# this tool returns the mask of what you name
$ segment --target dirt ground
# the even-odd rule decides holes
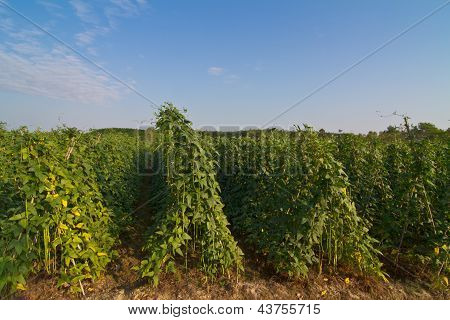
[[[181,271],[179,275],[167,274],[161,278],[160,285],[156,288],[140,279],[136,271],[131,270],[132,266],[137,265],[140,261],[130,247],[119,249],[121,257],[111,265],[105,276],[93,283],[84,283],[85,296],[71,294],[66,290],[56,288],[57,278],[40,275],[32,277],[28,282],[28,290],[22,292],[14,298],[19,299],[185,299],[284,299],[289,300],[306,299],[450,299],[448,293],[433,291],[421,284],[408,280],[392,280],[388,283],[381,281],[363,277],[353,277],[344,273],[337,275],[318,274],[313,271],[307,279],[297,280],[284,279],[280,277],[266,275],[263,271],[255,270],[247,266],[245,274],[238,276],[224,277],[217,279],[213,282],[208,282],[203,274],[193,268],[189,268],[187,272]]]
[[[27,282],[27,290],[19,292],[12,298],[17,299],[234,299],[283,299],[287,300],[306,299],[450,299],[449,291],[432,290],[429,286],[414,279],[400,276],[386,282],[365,277],[360,277],[344,270],[331,274],[322,273],[312,270],[306,279],[293,280],[281,277],[267,270],[263,263],[250,255],[246,255],[245,266],[245,273],[240,275],[233,274],[228,277],[221,277],[212,282],[207,280],[205,276],[194,267],[190,267],[186,270],[181,266],[178,274],[167,274],[161,277],[159,286],[156,288],[139,278],[138,272],[131,270],[133,266],[139,265],[142,254],[140,248],[144,240],[142,235],[151,218],[150,209],[147,203],[145,195],[151,195],[150,182],[144,180],[141,191],[142,197],[136,210],[136,219],[140,220],[135,225],[135,229],[129,230],[123,237],[121,246],[118,250],[119,258],[111,263],[105,275],[94,283],[84,282],[85,295],[77,294],[72,294],[66,289],[56,287],[57,277],[40,274],[30,277]]]

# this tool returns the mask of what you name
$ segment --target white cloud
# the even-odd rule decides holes
[[[80,46],[86,46],[92,44],[97,36],[104,35],[109,32],[109,29],[107,28],[96,26],[91,29],[75,34],[75,36],[76,44]]]
[[[0,30],[3,31],[8,31],[12,30],[13,26],[13,22],[11,18],[4,17],[2,16],[0,20]]]
[[[38,37],[44,35],[42,31],[35,29],[30,30],[24,29],[15,32],[16,28],[14,28],[9,31],[6,32],[8,36],[16,41],[22,41],[38,43],[37,38]]]
[[[234,74],[230,74],[225,77],[224,82],[228,84],[233,83],[239,80],[241,78],[238,75]]]
[[[208,73],[211,75],[218,76],[222,74],[223,74],[224,70],[222,67],[219,67],[213,66],[208,68]]]
[[[125,15],[132,15],[137,13],[137,7],[134,1],[126,0],[111,0],[111,4],[112,2],[116,7],[116,8],[120,9],[122,14]]]
[[[44,53],[32,43],[21,42],[17,43],[7,42],[6,45],[17,54],[25,54],[23,55],[32,54],[39,54]]]
[[[104,12],[107,19],[110,27],[113,28],[117,28],[117,19],[124,17],[131,17],[139,15],[143,9],[147,6],[147,2],[144,0],[136,0],[138,1],[130,0],[110,0],[111,5],[105,8]]]
[[[92,31],[83,31],[85,32],[78,33],[75,35],[76,43],[81,46],[86,45],[88,45],[92,43],[95,37],[95,33]]]
[[[93,56],[98,56],[98,54],[97,50],[93,47],[90,47],[86,48],[87,53]]]
[[[101,71],[91,65],[68,49],[49,40],[44,33],[12,19],[9,12],[2,11],[0,5],[0,31],[4,36],[0,45],[0,90],[6,90],[77,102],[100,104],[120,97],[128,91]],[[93,3],[85,0],[70,0],[70,5],[74,10],[75,15],[79,18],[84,28],[74,35],[75,43],[83,48],[89,55],[96,56],[97,52],[95,46],[97,38],[112,31],[112,23],[122,17],[138,16],[147,4],[145,0],[104,0],[106,9],[100,8]],[[39,3],[49,11],[59,12],[61,5],[53,3],[47,0],[38,0]]]
[[[26,94],[39,95],[51,98],[80,102],[100,104],[109,100],[118,98],[125,91],[100,71],[92,67],[65,47],[57,46],[53,43],[45,43],[46,37],[44,33],[35,29],[27,29],[11,21],[0,30],[4,39],[0,45],[0,90],[16,91]]]
[[[50,10],[55,9],[59,9],[63,8],[58,4],[47,0],[38,0],[37,3],[43,6],[47,9]]]
[[[63,7],[57,3],[46,0],[38,0],[37,3],[43,6],[47,12],[48,12],[54,16],[59,18],[63,18],[64,16],[61,12],[63,9]]]
[[[90,68],[79,58],[71,54],[64,48],[57,47],[49,52],[42,54],[39,48],[34,54],[29,49],[26,54],[15,52],[9,52],[0,48],[0,88],[3,89],[16,91],[27,94],[31,94],[45,96],[51,98],[87,103],[94,103],[99,104],[111,99],[118,99],[120,91],[118,87],[114,84],[104,75]]]
[[[90,3],[83,0],[71,0],[70,2],[75,11],[75,13],[84,24],[85,31],[77,33],[75,36],[76,45],[82,46],[91,45],[94,41],[96,37],[105,35],[113,29],[118,28],[118,22],[120,18],[127,18],[137,16],[147,7],[147,2],[144,0],[108,0],[101,11],[98,7],[93,8],[92,2]]]
[[[80,18],[80,20],[86,23],[98,23],[98,18],[92,10],[92,9],[89,4],[81,0],[71,0],[70,3],[75,10],[75,14]]]

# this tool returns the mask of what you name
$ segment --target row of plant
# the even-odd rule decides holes
[[[421,126],[410,128],[407,122],[403,130],[396,129],[379,135],[373,134],[366,135],[317,133],[308,128],[294,132],[269,130],[222,134],[203,133],[204,137],[215,142],[218,153],[220,183],[226,211],[232,223],[232,229],[280,272],[285,272],[290,275],[305,275],[309,267],[315,264],[322,268],[324,262],[336,266],[339,261],[348,266],[356,267],[366,273],[373,273],[383,277],[385,271],[378,259],[384,253],[383,259],[413,275],[422,270],[422,276],[432,270],[440,285],[448,286],[449,263],[448,236],[450,223],[449,206],[449,133],[441,132],[437,134],[425,132]],[[401,265],[402,258],[408,264],[405,269]]]
[[[345,172],[349,175],[350,186],[349,191],[358,211],[368,223],[371,235],[381,242],[379,246],[391,263],[398,265],[402,259],[414,267],[409,271],[432,270],[438,281],[443,285],[448,285],[449,263],[448,236],[450,224],[449,202],[450,198],[448,137],[418,139],[407,134],[402,138],[396,138],[386,141],[376,136],[366,137],[351,135],[340,135],[336,137],[336,157],[343,163]]]
[[[186,269],[191,262],[196,265],[210,277],[226,273],[232,269],[237,270],[242,269],[241,251],[228,228],[228,222],[223,210],[223,204],[219,193],[220,189],[216,177],[216,162],[213,156],[213,150],[210,145],[200,138],[198,133],[192,129],[191,124],[177,109],[170,104],[165,104],[157,115],[156,130],[152,132],[153,136],[153,149],[152,205],[155,209],[155,216],[144,249],[148,257],[141,262],[139,269],[142,276],[158,284],[161,272],[177,272],[177,266],[185,264]]]
[[[38,131],[30,132],[25,128],[9,131],[3,128],[0,132],[0,240],[0,293],[6,295],[18,289],[23,291],[26,287],[26,279],[29,274],[41,271],[60,276],[58,285],[70,286],[71,291],[83,291],[83,280],[97,278],[115,255],[114,247],[118,241],[118,225],[122,224],[135,199],[138,175],[136,168],[136,138],[128,134],[90,132],[86,133],[67,128],[44,132]]]
[[[177,256],[183,256],[187,267],[188,256],[200,259],[202,269],[209,274],[217,274],[217,263],[205,264],[205,252],[220,259],[222,273],[240,258],[241,253],[236,254],[234,241],[219,242],[227,250],[232,249],[226,260],[216,253],[222,251],[215,244],[205,247],[206,243],[199,235],[210,239],[217,224],[203,218],[208,212],[226,222],[222,214],[221,197],[225,205],[224,210],[231,222],[234,233],[278,271],[291,276],[305,276],[312,266],[336,268],[339,264],[386,279],[380,258],[383,252],[386,257],[395,252],[395,264],[402,257],[419,260],[425,269],[431,264],[443,283],[447,282],[448,266],[449,193],[448,188],[448,134],[424,134],[423,130],[415,129],[413,135],[407,130],[377,135],[328,134],[306,127],[295,132],[272,130],[222,134],[199,133],[192,130],[190,122],[171,105],[166,105],[158,115],[156,131],[151,131],[156,137],[153,171],[158,174],[153,180],[154,197],[153,202],[158,216],[152,229],[145,249],[149,256],[140,267],[143,276],[152,278],[157,284],[161,270],[175,270]],[[216,183],[214,170],[217,170],[220,187]],[[200,257],[197,251],[199,241],[202,247]],[[229,234],[225,227],[220,227],[224,234]],[[198,227],[205,222],[206,228]]]
[[[419,128],[378,135],[329,134],[315,131],[308,127],[289,132],[274,130],[212,135],[195,131],[183,114],[170,104],[164,104],[157,115],[156,128],[138,134],[125,130],[97,130],[86,133],[66,128],[45,132],[30,132],[25,128],[9,131],[0,125],[0,275],[0,295],[25,288],[27,275],[41,271],[60,276],[59,285],[70,287],[71,291],[83,291],[83,280],[97,278],[115,256],[115,248],[119,242],[119,234],[135,221],[131,213],[136,201],[142,170],[143,137],[150,138],[152,174],[151,188],[152,221],[143,250],[147,256],[136,269],[157,286],[162,272],[177,272],[180,265],[197,265],[209,278],[243,268],[242,252],[233,236],[237,237],[278,272],[290,276],[306,276],[312,267],[336,269],[339,265],[386,279],[380,260],[382,253],[397,266],[402,258],[425,268],[431,266],[440,284],[448,285],[449,177],[448,133],[426,134]]]
[[[376,241],[368,235],[368,230],[363,220],[358,214],[348,191],[349,183],[341,163],[333,157],[334,145],[332,139],[320,138],[318,134],[309,128],[293,133],[274,131],[258,131],[241,136],[221,137],[215,138],[219,152],[220,168],[219,173],[227,215],[230,217],[234,231],[251,247],[279,272],[292,276],[305,276],[311,266],[317,265],[321,270],[325,264],[335,269],[339,264],[344,264],[364,273],[384,277],[378,257],[379,252],[375,249]]]

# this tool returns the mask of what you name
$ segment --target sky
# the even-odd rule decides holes
[[[295,124],[305,124],[331,131],[367,132],[384,130],[388,125],[401,123],[400,117],[385,116],[395,112],[408,115],[413,123],[431,122],[443,129],[448,128],[450,116],[450,0],[300,0],[294,1],[190,0],[79,0],[61,1],[39,0],[0,0],[0,121],[6,122],[11,129],[24,125],[34,128],[50,129],[63,124],[80,128],[125,127],[135,128],[153,122],[157,106],[168,100],[181,108],[187,108],[187,115],[196,128],[209,127],[220,128],[232,126],[279,127],[288,128]],[[278,118],[281,113],[377,49],[444,3],[449,4]]]

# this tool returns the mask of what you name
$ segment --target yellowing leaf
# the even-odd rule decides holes
[[[448,287],[449,283],[449,282],[447,277],[445,276],[444,275],[443,280]]]
[[[321,293],[321,296],[325,296],[327,294],[327,290],[323,290]]]
[[[59,227],[60,229],[67,230],[68,228],[65,224],[61,223],[60,222]]]
[[[77,210],[76,210],[72,212],[75,216],[79,217],[80,216],[80,212]]]
[[[68,205],[67,200],[62,199],[61,202],[64,207],[68,207],[66,206]]]
[[[347,277],[348,278],[344,278],[346,279],[344,280],[346,284],[349,284],[350,283],[350,279]]]
[[[99,252],[96,254],[100,257],[103,256],[107,256],[107,254],[103,252]]]
[[[85,223],[78,223],[76,226],[76,228],[82,228],[84,224]]]
[[[439,255],[440,250],[439,247],[435,247],[434,250],[435,255]]]
[[[21,283],[19,283],[16,285],[16,289],[24,291],[27,290],[25,286]]]
[[[359,264],[360,262],[361,264],[362,257],[361,253],[358,251],[355,253],[356,258]]]
[[[91,239],[92,235],[88,233],[83,233],[83,237],[88,241]]]

